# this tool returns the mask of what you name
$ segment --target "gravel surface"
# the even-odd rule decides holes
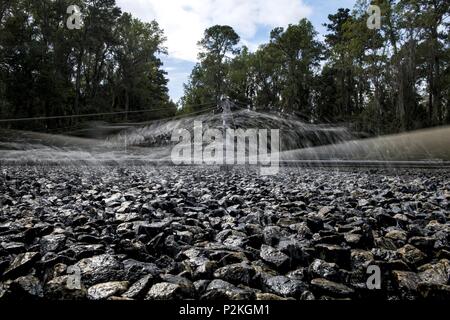
[[[230,169],[187,167],[30,167],[1,167],[0,175],[0,300],[43,299],[88,299],[92,300],[165,299],[237,300],[326,299],[437,299],[450,301],[450,212],[450,173],[445,170],[412,170],[348,169],[344,171],[294,168],[284,168],[278,176],[260,177],[257,170],[241,168]],[[380,267],[382,288],[372,290],[367,287],[370,266]]]

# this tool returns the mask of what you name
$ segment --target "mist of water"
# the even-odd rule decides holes
[[[35,163],[74,164],[131,163],[135,164],[151,162],[169,162],[172,149],[175,143],[171,141],[172,133],[179,128],[189,130],[193,137],[194,122],[202,122],[203,130],[218,129],[224,132],[226,128],[237,129],[280,129],[280,145],[281,159],[285,161],[426,161],[434,160],[450,161],[450,147],[449,143],[450,127],[373,139],[360,140],[347,128],[341,126],[309,124],[294,118],[282,117],[274,114],[242,109],[236,109],[227,114],[225,122],[222,112],[212,112],[200,115],[145,123],[115,125],[103,123],[99,123],[84,132],[74,132],[69,135],[54,135],[28,132],[8,131],[2,132],[0,140],[0,163]],[[82,138],[78,136],[87,136],[91,138]]]

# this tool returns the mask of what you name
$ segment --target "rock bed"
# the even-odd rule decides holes
[[[229,169],[188,167],[132,168],[110,167],[1,167],[0,177],[0,300],[45,299],[106,299],[119,300],[136,299],[269,300],[292,299],[308,300],[319,299],[450,299],[450,254],[449,173],[444,170],[374,170],[358,169],[342,171],[294,168],[284,169],[275,177],[260,177],[257,170],[241,168]],[[381,269],[381,290],[370,290],[367,286],[367,270],[373,264]]]

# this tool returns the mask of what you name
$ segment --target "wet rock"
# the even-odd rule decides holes
[[[24,236],[29,242],[33,239],[37,237],[41,237],[50,234],[54,229],[54,227],[48,223],[42,222],[38,222],[24,232]]]
[[[427,283],[420,283],[418,286],[418,290],[422,298],[435,302],[437,301],[448,302],[450,299],[450,285],[446,285]]]
[[[243,252],[235,251],[219,250],[215,250],[211,252],[210,252],[209,256],[211,260],[219,261],[218,262],[218,263],[224,266],[230,264],[245,262],[249,261],[248,260],[246,256]]]
[[[135,299],[139,299],[144,297],[145,295],[149,290],[154,281],[154,276],[150,275],[147,275],[142,278],[133,284],[122,296],[126,298]]]
[[[314,233],[316,233],[323,229],[324,225],[323,220],[316,217],[308,217],[306,221],[307,225],[308,228]]]
[[[126,291],[129,284],[125,280],[121,282],[110,282],[97,284],[89,288],[87,292],[87,298],[90,300],[103,300],[108,298],[112,296],[119,295]]]
[[[423,252],[411,245],[405,245],[405,246],[399,249],[398,252],[403,260],[407,263],[412,266],[417,266],[421,264],[426,258],[427,257]]]
[[[232,289],[236,287],[230,283],[219,279],[214,279],[216,280],[211,281],[208,286],[206,290],[209,291],[213,290],[226,289]]]
[[[124,278],[131,283],[135,282],[141,278],[149,274],[156,277],[161,273],[161,269],[153,263],[149,263],[137,261],[132,259],[128,259],[123,261],[124,274]]]
[[[302,223],[298,223],[289,225],[289,229],[293,231],[295,231],[296,235],[300,238],[309,239],[311,239],[312,235],[312,233],[306,222],[300,222]]]
[[[449,283],[450,279],[450,262],[447,260],[442,260],[435,264],[430,264],[420,267],[419,271],[421,271],[418,275],[422,282],[439,285],[445,285]]]
[[[10,301],[12,298],[10,287],[11,282],[9,281],[7,282],[0,282],[0,300],[3,301]]]
[[[166,221],[162,221],[164,222],[158,222],[143,224],[139,225],[137,229],[137,234],[140,235],[146,235],[150,237],[153,237],[162,232],[170,225],[170,222]]]
[[[67,256],[75,258],[77,260],[88,258],[99,255],[103,254],[105,251],[105,246],[101,244],[97,244],[87,245],[79,244],[81,245],[75,245],[63,251],[59,252],[60,255],[67,255]]]
[[[330,206],[324,206],[326,207],[322,207],[319,211],[318,214],[323,217],[325,218],[327,215],[335,210],[335,208]]]
[[[128,213],[130,210],[130,206],[131,208],[132,203],[131,201],[128,201],[121,203],[120,207],[116,210],[116,213],[119,214]]]
[[[348,297],[354,295],[354,290],[351,288],[343,284],[334,282],[326,279],[320,278],[311,280],[311,284],[313,291],[317,291],[320,294],[325,295],[329,295],[337,297]]]
[[[309,269],[309,273],[315,278],[324,278],[330,280],[334,280],[338,278],[339,276],[339,271],[338,266],[334,263],[329,263],[319,259],[317,259],[310,265]]]
[[[310,260],[310,256],[305,247],[300,241],[293,239],[284,239],[279,242],[276,248],[289,257],[294,263],[307,264]]]
[[[4,250],[10,254],[15,254],[24,253],[26,250],[25,244],[20,242],[2,242],[0,245],[3,250]]]
[[[89,222],[89,218],[87,216],[83,215],[79,215],[71,219],[70,225],[73,227],[79,227],[84,225]]]
[[[197,294],[198,296],[202,296],[206,291],[211,281],[209,280],[198,280],[193,283]]]
[[[435,220],[431,221],[430,221],[425,228],[430,231],[433,232],[440,232],[438,231],[450,232],[450,226],[446,225],[448,224],[440,223],[439,221]]]
[[[124,273],[124,267],[122,263],[115,257],[108,254],[96,256],[95,257],[82,259],[73,266],[73,270],[79,270],[81,276],[82,282],[88,286],[109,281],[113,281],[122,280]]]
[[[8,267],[10,264],[11,260],[8,258],[4,258],[4,260],[1,260],[0,263],[0,277]]]
[[[376,216],[376,218],[379,227],[383,227],[396,226],[397,224],[397,220],[392,216],[388,214],[384,213],[381,213]]]
[[[384,270],[391,271],[395,270],[402,271],[411,271],[415,268],[411,268],[407,263],[402,260],[393,260],[389,261],[382,261],[384,262],[377,261],[373,263],[375,264]]]
[[[128,298],[120,296],[121,297],[114,296],[109,297],[107,300],[112,301],[132,301],[133,299]]]
[[[193,279],[201,279],[210,278],[217,266],[217,262],[209,260],[208,258],[204,257],[194,257],[194,258],[184,261],[183,265],[184,264],[187,270],[191,275]]]
[[[402,294],[402,298],[409,299],[414,299],[416,296],[419,282],[421,281],[420,277],[414,272],[400,271],[393,271],[392,273],[394,282],[396,286]]]
[[[294,270],[287,273],[286,276],[291,279],[303,281],[308,275],[307,268],[301,268]]]
[[[447,189],[448,171],[396,170],[395,176],[384,169],[362,170],[343,170],[338,175],[324,170],[283,168],[276,177],[261,177],[250,168],[243,170],[234,168],[226,173],[208,168],[172,167],[168,170],[133,167],[93,168],[88,176],[77,168],[7,168],[8,174],[15,179],[15,183],[0,184],[0,198],[7,199],[0,215],[0,299],[31,295],[36,278],[44,286],[43,299],[87,299],[87,289],[105,283],[128,281],[131,286],[126,292],[100,295],[101,299],[145,299],[153,289],[155,298],[223,300],[234,299],[373,299],[391,300],[406,299],[445,299],[448,295],[448,260],[450,256],[449,204],[442,191]],[[371,265],[378,265],[383,273],[383,290],[372,291],[366,289],[367,269]],[[41,254],[28,261],[26,255],[32,252]],[[340,284],[356,291],[350,294]]]
[[[442,250],[441,250],[437,253],[436,258],[439,259],[445,259],[450,260],[450,251],[444,249]]]
[[[152,286],[148,293],[146,297],[146,300],[180,300],[184,298],[182,294],[182,290],[180,286],[176,284],[164,282],[162,283],[158,283]]]
[[[65,248],[66,236],[62,234],[52,234],[54,235],[49,235],[42,237],[40,242],[41,246],[41,252],[45,253],[50,252],[57,252]]]
[[[374,256],[371,252],[363,250],[356,250],[356,249],[351,251],[351,263],[352,269],[367,269],[368,266],[372,264],[374,260]]]
[[[38,300],[44,298],[44,293],[42,285],[38,278],[31,276],[24,276],[18,278],[11,283],[10,288],[11,293],[14,300]]]
[[[176,231],[175,237],[176,241],[187,244],[192,244],[194,237],[193,233],[189,231],[178,231],[177,233]]]
[[[309,291],[304,291],[300,297],[300,300],[305,301],[311,301],[316,300],[316,299],[313,293]]]
[[[436,244],[436,239],[435,239],[431,237],[411,237],[408,242],[413,246],[426,253],[431,253],[434,247],[435,242]]]
[[[164,275],[160,275],[161,280],[168,283],[176,284],[178,287],[178,293],[182,295],[185,299],[188,298],[194,298],[195,294],[195,288],[192,282],[186,278],[180,276],[176,276],[168,274]]]
[[[69,276],[65,275],[54,278],[45,284],[44,290],[46,298],[53,300],[84,300],[86,297],[87,291],[83,284],[78,284],[70,279]]]
[[[172,258],[166,255],[164,255],[160,257],[155,261],[155,265],[160,269],[164,270],[168,273],[174,274],[175,273],[180,272],[180,265]]]
[[[307,286],[304,282],[297,280],[291,279],[287,277],[283,276],[277,276],[273,277],[270,277],[264,281],[263,285],[266,289],[275,294],[280,296],[287,297],[291,297],[298,298],[303,292],[307,290]]]
[[[243,248],[244,246],[247,242],[246,238],[243,234],[242,236],[238,235],[230,235],[230,236],[226,238],[223,242],[224,245],[229,248],[233,250],[236,249]]]
[[[33,265],[39,258],[39,252],[28,252],[17,255],[3,274],[3,278],[14,278],[21,275],[25,274]]]
[[[255,270],[250,266],[244,263],[240,263],[238,264],[234,264],[223,267],[219,269],[214,272],[214,277],[221,279],[234,284],[241,284],[250,285],[251,282],[255,274]]]
[[[277,301],[288,300],[285,298],[274,294],[268,293],[257,293],[256,296],[256,300],[263,301]]]
[[[281,237],[281,232],[282,234],[281,228],[277,226],[270,226],[265,228],[264,227],[263,233],[264,243],[269,246],[277,245]]]
[[[391,239],[384,237],[380,237],[375,240],[376,242],[376,247],[378,247],[381,249],[389,250],[394,251],[398,249],[398,248],[394,241]]]
[[[104,203],[106,207],[112,207],[120,205],[120,201],[122,197],[122,194],[118,193],[116,193],[111,196],[111,197],[104,199]]]
[[[347,244],[353,248],[358,248],[362,246],[362,241],[363,237],[361,234],[351,233],[346,233],[345,235],[344,233],[344,238]]]
[[[256,297],[255,293],[251,290],[238,288],[233,286],[229,288],[223,289],[218,289],[208,290],[205,294],[200,297],[200,300],[217,301],[227,301],[231,300],[248,301],[254,300]]]
[[[362,199],[358,201],[358,206],[361,207],[365,207],[369,205],[371,203],[366,199]]]
[[[350,265],[351,257],[351,253],[350,249],[341,247],[342,246],[334,245],[324,244],[316,245],[316,249],[319,260],[320,259],[338,264],[342,268],[348,268]]]
[[[285,254],[274,248],[266,245],[262,245],[264,246],[261,246],[260,257],[265,261],[279,269],[281,269],[286,268],[289,264],[289,257]]]
[[[389,232],[385,235],[385,237],[398,242],[403,242],[403,243],[407,241],[407,233],[404,231],[396,230],[394,230]]]

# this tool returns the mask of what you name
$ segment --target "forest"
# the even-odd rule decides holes
[[[160,56],[166,52],[164,45],[165,37],[157,22],[145,23],[120,10],[116,5],[115,0],[15,0],[0,2],[0,119],[15,119],[60,116],[70,116],[65,118],[5,123],[1,126],[45,131],[64,128],[72,128],[86,121],[99,120],[105,121],[148,120],[171,116],[176,113],[176,105],[169,99],[166,74],[162,67]],[[81,30],[71,30],[65,25],[68,18],[67,9],[71,5],[77,5],[84,14]],[[73,115],[97,114],[104,113],[104,117],[69,117]],[[116,115],[107,115],[115,112],[123,112]],[[147,110],[144,113],[134,111]]]
[[[241,45],[240,37],[231,26],[218,25],[208,28],[199,43],[200,51],[197,64],[185,85],[183,98],[176,104],[169,99],[167,76],[160,57],[167,54],[164,32],[156,21],[143,22],[122,11],[113,0],[13,0],[0,1],[0,119],[45,118],[32,121],[1,122],[2,127],[44,131],[77,126],[94,119],[70,116],[103,113],[102,121],[147,121],[200,111],[203,105],[218,104],[224,96],[242,107],[264,112],[274,112],[286,116],[297,116],[305,122],[343,124],[358,132],[377,135],[450,124],[450,8],[447,0],[358,0],[352,9],[340,9],[323,22],[328,32],[321,37],[308,19],[302,19],[296,24],[272,29],[269,41],[254,52]],[[76,4],[86,13],[81,30],[69,30],[65,24],[68,6]],[[381,28],[371,30],[367,26],[369,4],[379,5],[382,13]]]
[[[240,36],[229,26],[215,26],[205,31],[205,37],[198,43],[202,50],[199,56],[199,62],[193,70],[182,101],[184,106],[195,105],[218,100],[224,94],[235,102],[256,110],[269,110],[288,115],[293,113],[306,121],[316,123],[345,123],[357,131],[373,135],[399,132],[450,123],[450,63],[449,2],[445,0],[381,0],[377,1],[358,1],[354,9],[340,9],[335,14],[329,15],[329,21],[325,23],[327,31],[322,42],[310,21],[303,19],[297,24],[272,30],[269,43],[263,45],[255,52],[250,52],[248,48],[239,46]],[[367,26],[368,14],[367,9],[371,3],[379,6],[382,12],[381,29],[370,30]]]

